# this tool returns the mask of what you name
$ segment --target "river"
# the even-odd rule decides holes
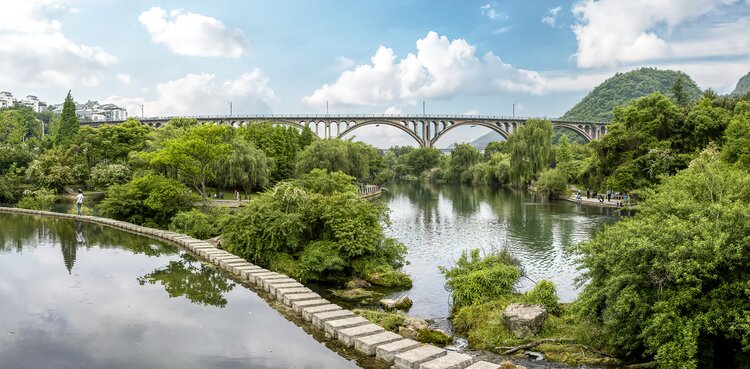
[[[358,364],[327,348],[325,341],[306,332],[273,308],[253,291],[238,284],[174,246],[99,225],[75,222],[71,220],[0,214],[0,368],[26,369],[91,368],[252,368],[258,369],[307,368],[357,368]]]
[[[575,256],[569,252],[568,247],[588,239],[599,229],[618,220],[620,216],[615,209],[585,206],[565,201],[544,201],[533,194],[494,187],[408,182],[386,183],[383,198],[389,208],[391,223],[385,232],[408,246],[407,262],[403,270],[412,277],[414,284],[410,290],[392,295],[406,294],[415,302],[408,315],[435,320],[439,326],[450,329],[446,320],[450,311],[450,292],[445,289],[445,280],[438,267],[450,267],[463,251],[478,248],[486,252],[493,249],[506,248],[521,261],[526,277],[521,280],[517,290],[524,291],[532,287],[539,279],[549,279],[555,283],[561,302],[572,302],[579,293],[575,286],[575,278],[581,273],[576,269]]]

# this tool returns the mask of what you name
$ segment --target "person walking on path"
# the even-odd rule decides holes
[[[79,216],[82,215],[82,211],[81,210],[83,202],[83,191],[80,189],[78,189],[78,194],[76,199],[77,213]]]
[[[590,197],[590,190],[588,187],[586,190],[586,196],[588,200]]]
[[[607,202],[610,202],[611,201],[611,197],[612,193],[611,189],[608,189],[607,192]]]

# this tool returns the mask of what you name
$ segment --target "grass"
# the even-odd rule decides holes
[[[540,333],[533,337],[523,339],[519,339],[505,327],[503,315],[504,308],[512,302],[516,302],[522,299],[521,295],[515,296],[484,303],[471,305],[460,309],[455,315],[453,321],[455,330],[466,336],[472,348],[486,350],[502,354],[506,347],[512,347],[527,343],[543,338],[561,338],[572,339],[574,343],[562,343],[544,344],[537,346],[532,350],[544,353],[548,360],[573,365],[617,365],[618,360],[588,349],[588,347],[600,352],[607,352],[598,344],[602,341],[599,328],[593,324],[582,320],[573,312],[570,305],[560,304],[560,310],[559,317],[549,314]]]
[[[398,313],[386,312],[364,309],[354,309],[354,313],[363,317],[375,324],[379,325],[389,331],[398,333],[398,328],[404,324],[406,316]]]

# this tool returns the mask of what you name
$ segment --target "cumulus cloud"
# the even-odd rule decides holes
[[[151,40],[157,44],[165,44],[173,53],[190,56],[239,58],[250,51],[251,44],[240,29],[227,29],[224,23],[215,18],[190,12],[185,13],[180,10],[174,10],[168,13],[160,7],[154,7],[140,14],[138,20],[144,25],[151,36]]]
[[[391,105],[384,111],[384,114],[393,115],[398,115],[403,114],[403,112],[401,108],[397,106]]]
[[[225,115],[229,113],[228,102],[233,102],[233,110],[235,114],[262,114],[271,112],[271,105],[277,103],[278,99],[273,91],[268,85],[268,79],[257,69],[250,72],[245,73],[235,80],[219,81],[214,74],[190,74],[178,79],[159,84],[155,88],[156,98],[110,96],[104,101],[124,106],[132,116],[140,116],[140,105],[144,105],[144,115],[149,116],[199,115]]]
[[[351,59],[346,57],[341,56],[337,58],[337,63],[336,70],[340,72],[343,71],[347,70],[354,66],[355,64],[354,60]]]
[[[737,2],[737,0],[664,0],[660,1],[644,0],[623,1],[615,0],[584,0],[574,5],[573,12],[579,21],[572,27],[578,41],[578,49],[576,55],[578,67],[590,67],[615,66],[619,64],[666,58],[674,54],[673,44],[658,35],[656,30],[665,26],[669,30],[686,21],[709,14],[722,6]],[[748,34],[746,28],[743,34]]]
[[[72,11],[67,1],[61,0],[27,0],[25,1],[3,1],[0,16],[0,85],[11,87],[23,86],[37,88],[51,85],[69,87],[78,82],[91,86],[99,84],[103,77],[103,68],[117,61],[115,57],[99,48],[78,44],[65,36],[62,32],[62,24],[53,17],[59,14]]]
[[[381,45],[371,60],[371,64],[359,65],[353,70],[343,72],[335,83],[324,85],[302,100],[310,107],[319,107],[325,100],[344,105],[371,105],[412,104],[421,99],[444,99],[459,95],[487,95],[511,92],[518,92],[539,94],[544,92],[545,82],[541,75],[534,71],[519,69],[505,63],[497,56],[490,52],[477,57],[475,47],[462,39],[450,40],[431,31],[426,37],[416,42],[417,52],[398,60],[392,49]]]
[[[542,18],[540,22],[547,24],[552,27],[556,26],[557,17],[560,12],[562,8],[558,6],[559,7],[551,8],[548,11],[548,15]]]

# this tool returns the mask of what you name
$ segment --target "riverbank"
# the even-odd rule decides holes
[[[169,242],[183,247],[228,273],[241,282],[266,292],[274,303],[295,314],[305,324],[309,324],[319,332],[337,341],[345,353],[361,358],[374,357],[378,360],[368,367],[378,368],[393,364],[397,367],[415,367],[423,363],[437,367],[451,367],[435,365],[458,365],[464,367],[499,367],[485,361],[475,360],[473,356],[461,353],[451,352],[435,346],[422,344],[391,332],[387,332],[381,327],[324,299],[319,295],[288,276],[262,268],[206,242],[178,233],[140,226],[125,222],[105,218],[14,208],[2,207],[0,212],[64,218],[99,224]]]

